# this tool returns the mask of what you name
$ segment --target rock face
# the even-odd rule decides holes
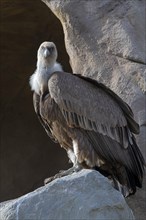
[[[134,0],[136,1],[128,0],[121,1],[113,0],[104,0],[92,1],[88,0],[84,1],[74,1],[70,0],[66,1],[58,0],[43,0],[58,18],[61,22],[63,27],[65,38],[66,49],[70,58],[70,62],[73,72],[92,77],[105,84],[113,90],[131,106],[135,114],[135,116],[141,127],[141,133],[138,138],[140,147],[146,159],[145,150],[146,137],[143,132],[146,131],[145,97],[144,93],[145,89],[146,69],[146,45],[145,30],[146,26],[145,19],[145,0]]]
[[[28,219],[35,220],[62,219],[62,220],[67,219],[106,219],[113,220],[134,219],[132,212],[127,205],[122,195],[117,191],[109,184],[108,180],[96,171],[86,170],[82,170],[81,172],[62,178],[56,180],[43,187],[38,189],[33,192],[14,200],[1,204],[1,220],[12,220],[10,219],[24,220]]]

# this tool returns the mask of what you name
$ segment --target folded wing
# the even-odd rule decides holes
[[[84,77],[63,72],[56,72],[50,77],[48,84],[49,92],[52,98],[58,106],[64,117],[69,127],[81,128],[84,132],[94,149],[100,157],[107,161],[111,164],[119,164],[124,166],[126,170],[127,176],[127,181],[133,181],[128,185],[132,184],[134,189],[136,185],[140,187],[142,182],[144,161],[143,157],[136,143],[132,132],[138,133],[139,127],[137,123],[134,120],[132,111],[128,105],[124,102],[113,92],[102,84],[90,79]]]

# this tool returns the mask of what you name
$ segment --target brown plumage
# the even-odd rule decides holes
[[[115,187],[121,191],[125,197],[136,192],[136,186],[141,187],[142,183],[144,168],[144,159],[137,145],[133,133],[138,134],[139,132],[139,126],[134,120],[132,111],[128,105],[123,101],[113,92],[101,83],[86,77],[76,74],[66,73],[62,71],[51,73],[49,73],[48,80],[48,88],[42,93],[38,94],[34,92],[33,100],[35,109],[40,121],[48,134],[53,140],[58,142],[67,152],[70,159],[73,163],[76,171],[80,167],[95,169],[111,179]]]

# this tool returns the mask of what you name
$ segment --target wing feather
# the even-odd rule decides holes
[[[127,181],[131,182],[130,183],[130,185],[132,181],[136,181],[135,184],[139,187],[143,186],[142,185],[142,181],[144,172],[144,159],[135,141],[134,135],[133,137],[132,135],[133,142],[132,146],[129,142],[129,145],[127,149],[122,149],[122,146],[118,143],[110,138],[110,137],[105,136],[97,132],[85,131],[85,133],[88,138],[92,144],[93,147],[95,151],[99,155],[100,155],[102,159],[107,161],[115,166],[119,164],[123,164],[126,170],[130,175],[126,175]],[[121,179],[121,176],[119,176],[119,179]],[[133,180],[129,179],[132,178]]]
[[[127,128],[127,121],[124,114],[123,110],[119,106],[117,102],[101,87],[93,84],[82,79],[75,75],[63,72],[55,72],[51,77],[48,83],[48,87],[51,97],[55,100],[68,124],[71,127],[79,127],[88,130],[98,132],[109,137],[114,140],[122,144],[126,148],[128,147]]]
[[[83,76],[79,74],[76,74],[76,75],[84,80],[85,80],[92,83],[97,86],[101,88],[114,98],[115,102],[116,101],[123,111],[127,120],[129,128],[130,128],[131,132],[136,133],[134,134],[139,134],[140,130],[139,125],[134,119],[134,115],[132,110],[129,105],[125,102],[117,95],[111,90],[103,84],[96,81],[96,80]]]
[[[43,119],[40,113],[40,96],[36,93],[34,91],[33,98],[33,102],[34,108],[40,122],[44,128],[48,136],[56,143],[58,143],[58,142],[54,136],[53,136],[51,132],[51,128],[47,122]]]

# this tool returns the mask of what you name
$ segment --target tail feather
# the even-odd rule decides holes
[[[110,181],[112,185],[116,190],[120,191],[123,196],[126,197],[127,197],[135,193],[136,191],[136,186],[134,191],[134,189],[130,189],[130,188],[126,186],[121,184],[116,178],[112,178],[111,180],[110,178]]]
[[[122,174],[118,179],[116,174],[116,177],[115,175],[111,175],[108,171],[104,170],[103,170],[99,167],[95,166],[97,167],[94,167],[95,170],[99,172],[104,176],[108,178],[112,186],[117,190],[121,192],[121,195],[122,193],[124,197],[128,197],[130,195],[135,193],[136,191],[136,187],[134,183],[131,187],[131,185],[128,177],[126,174],[128,180],[128,184],[129,182],[128,186],[121,184],[123,178]]]
[[[133,144],[129,144],[128,149],[131,160],[131,161],[133,165],[129,167],[123,166],[119,169],[119,168],[115,170],[115,174],[113,177],[113,184],[115,188],[121,192],[126,197],[132,194],[135,194],[136,190],[136,186],[137,187],[141,188],[144,174],[144,168],[145,162],[141,152],[136,143],[135,137],[132,134],[132,138]]]
[[[131,186],[135,180],[135,184],[136,186],[141,188],[142,187],[142,183],[144,172],[144,168],[145,162],[141,152],[136,143],[135,137],[134,136],[132,137],[133,145],[129,145],[129,154],[131,154],[131,158],[133,158],[133,169],[131,170],[127,168],[126,169],[127,175],[128,175],[130,180],[129,181],[131,182]],[[133,180],[134,178],[134,181]]]
[[[144,172],[144,168],[145,162],[141,152],[136,143],[135,137],[133,135],[132,137],[132,144],[129,144],[128,149],[129,153],[128,151],[129,156],[130,154],[131,166],[121,165],[120,164],[114,165],[114,166],[110,173],[108,169],[104,170],[102,168],[96,167],[94,168],[98,171],[103,175],[109,178],[110,178],[110,182],[111,182],[115,189],[119,190],[123,195],[125,197],[126,197],[132,194],[135,194],[136,190],[136,187],[142,188],[142,183]]]

